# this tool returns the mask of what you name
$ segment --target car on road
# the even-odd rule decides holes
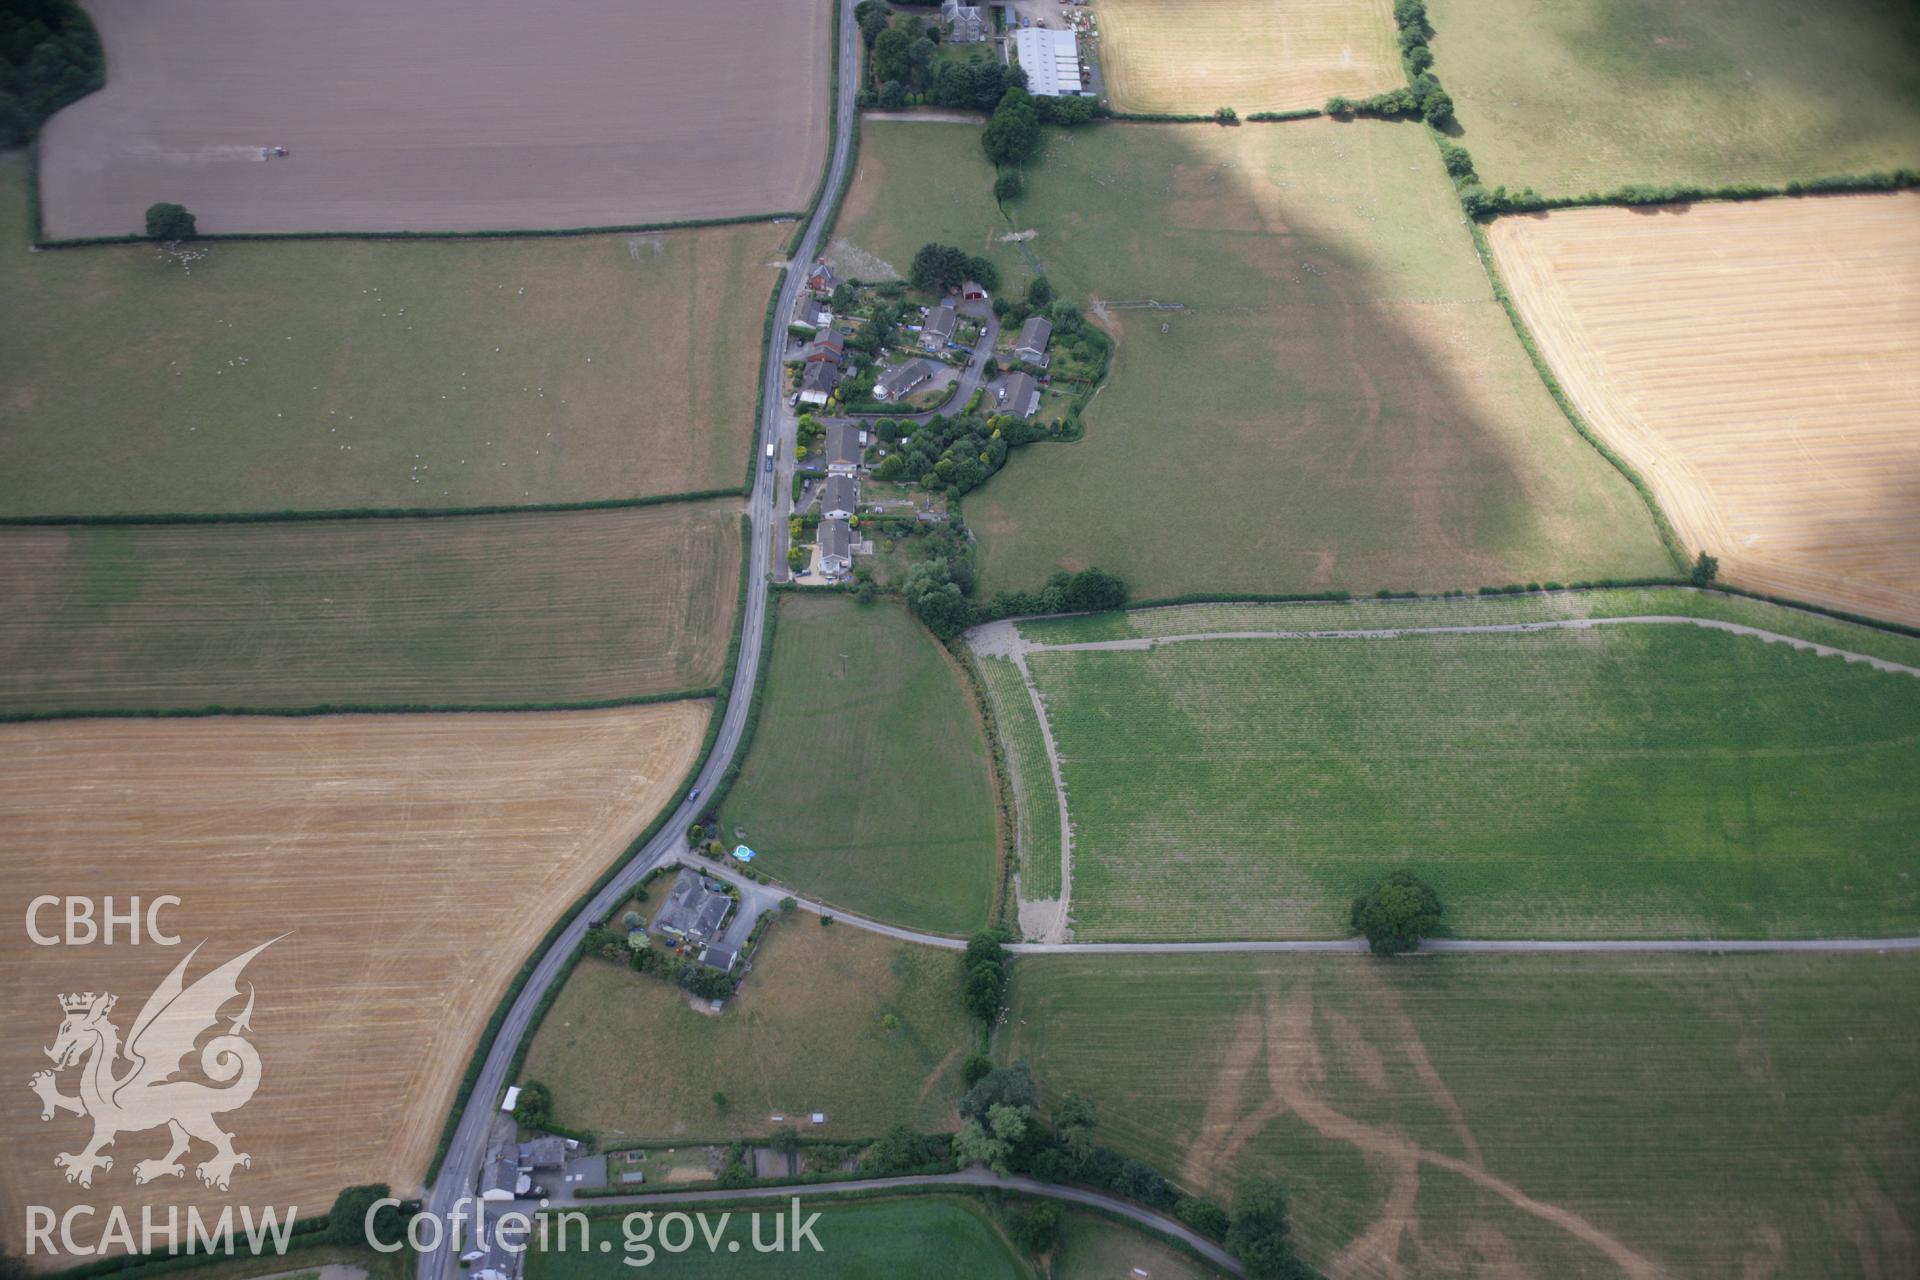
[[[701,794],[701,788],[695,787],[690,790],[689,795],[689,800],[697,800]]]
[[[795,408],[799,405],[800,393],[796,391],[790,395],[788,402],[789,408]]]

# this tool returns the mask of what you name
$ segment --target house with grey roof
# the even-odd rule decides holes
[[[840,574],[848,572],[852,565],[852,538],[851,529],[846,519],[826,519],[820,525],[819,543],[820,559],[823,570],[830,574]]]
[[[825,405],[833,391],[845,376],[841,366],[829,360],[808,361],[804,366],[799,387],[799,397],[802,404]]]
[[[548,1135],[544,1135],[519,1144],[517,1156],[518,1167],[523,1172],[558,1169],[564,1166],[568,1149],[564,1138]]]
[[[528,1174],[520,1169],[516,1149],[504,1146],[489,1157],[482,1170],[478,1188],[480,1200],[491,1202],[514,1200],[531,1191],[532,1182]]]
[[[1044,368],[1049,362],[1047,350],[1052,330],[1051,322],[1044,317],[1034,316],[1025,321],[1011,352],[1017,360]]]
[[[735,904],[732,897],[697,871],[682,869],[669,891],[667,901],[653,922],[652,929],[656,935],[673,941],[702,945],[717,937]]]
[[[830,307],[820,299],[803,291],[796,299],[790,326],[812,332],[831,326],[833,315]]]
[[[850,475],[858,472],[863,465],[867,436],[866,432],[853,423],[835,423],[826,427],[825,452],[829,473]]]
[[[857,512],[859,497],[859,484],[856,476],[848,474],[830,474],[823,489],[821,512],[825,519],[848,519]]]
[[[951,302],[942,302],[929,313],[923,325],[920,336],[920,344],[925,350],[937,352],[945,348],[956,330],[958,321],[957,311]]]
[[[979,6],[961,4],[958,0],[944,0],[942,8],[942,20],[948,24],[949,40],[955,43],[978,43],[985,40],[988,25],[984,10]]]
[[[703,951],[700,958],[702,963],[724,973],[731,971],[738,959],[738,949],[720,944],[710,944]]]
[[[996,396],[1000,411],[1024,418],[1031,417],[1037,410],[1041,394],[1039,385],[1032,375],[1023,372],[1010,375],[996,386]]]
[[[933,378],[936,366],[922,358],[915,358],[884,373],[876,383],[874,393],[877,401],[890,402],[902,399]]]

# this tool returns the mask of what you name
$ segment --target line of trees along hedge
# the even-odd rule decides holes
[[[1405,86],[1357,100],[1337,95],[1326,102],[1325,113],[1338,117],[1369,116],[1388,118],[1419,116],[1432,125],[1453,116],[1454,102],[1431,72],[1434,57],[1427,43],[1433,33],[1423,0],[1396,0],[1394,13],[1403,66],[1409,81]]]
[[[104,58],[98,34],[87,15],[71,0],[6,0],[0,7],[0,146],[19,146],[33,139],[40,125],[54,112],[105,84]]]

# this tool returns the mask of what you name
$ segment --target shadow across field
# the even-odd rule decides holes
[[[1116,338],[1115,367],[1086,414],[1086,439],[1070,448],[1032,448],[966,501],[987,590],[1030,587],[1052,570],[1098,564],[1125,577],[1138,597],[1185,593],[1464,588],[1513,580],[1563,580],[1671,572],[1646,507],[1623,477],[1576,434],[1542,386],[1494,298],[1431,142],[1414,126],[1317,120],[1254,129],[1119,125],[1053,132],[1009,221],[1037,232],[1020,251]]]

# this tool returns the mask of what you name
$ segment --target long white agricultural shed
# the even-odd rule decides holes
[[[1020,28],[1014,32],[1014,47],[1019,64],[1027,72],[1029,93],[1039,96],[1081,96],[1083,92],[1077,37],[1073,31],[1038,28]]]

